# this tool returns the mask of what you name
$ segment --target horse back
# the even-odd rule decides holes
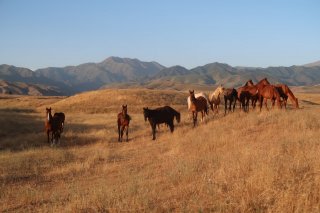
[[[58,112],[60,113],[55,113],[53,117],[58,117],[61,121],[62,122],[66,121],[65,120],[65,114],[62,112]]]

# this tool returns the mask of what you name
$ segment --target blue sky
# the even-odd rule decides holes
[[[99,62],[110,56],[137,58],[143,61],[156,61],[166,66],[179,65],[191,68],[213,62],[227,63],[234,66],[287,66],[303,64],[320,60],[320,0],[225,0],[135,0],[100,0],[57,0],[53,1],[45,0],[0,0],[0,64],[7,64],[34,69],[48,67],[60,67],[68,65],[76,65],[88,62]]]

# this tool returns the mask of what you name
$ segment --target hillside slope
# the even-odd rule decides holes
[[[318,212],[320,195],[320,164],[319,160],[320,144],[319,95],[314,94],[312,99],[306,94],[297,94],[299,100],[305,100],[318,105],[303,103],[304,110],[274,110],[259,112],[242,113],[237,110],[226,116],[220,115],[213,117],[193,128],[186,111],[182,110],[182,122],[176,125],[174,133],[170,133],[166,127],[162,126],[157,131],[157,141],[152,141],[149,123],[145,122],[141,111],[131,111],[134,106],[159,105],[158,98],[149,102],[146,98],[156,95],[155,91],[145,90],[146,94],[141,95],[143,91],[115,91],[103,90],[100,97],[95,91],[64,99],[66,103],[61,100],[52,105],[53,109],[66,112],[66,123],[60,147],[50,148],[46,143],[43,131],[44,109],[52,101],[41,103],[39,112],[22,108],[10,111],[10,105],[0,109],[0,122],[8,124],[0,129],[0,149],[7,147],[15,148],[20,151],[0,151],[0,179],[1,195],[0,210],[6,212],[43,212],[49,209],[55,212],[117,212],[126,211],[149,212],[165,212],[169,211],[184,212],[290,212],[298,210],[309,212]],[[87,113],[81,110],[98,97],[96,110],[113,103],[117,105],[126,100],[130,103],[129,112],[132,117],[129,132],[129,142],[117,143],[116,116],[119,108],[112,111]],[[140,103],[139,95],[147,101]],[[178,92],[174,92],[177,97],[184,96]],[[178,98],[172,105],[179,104]],[[34,107],[34,100],[28,107]],[[166,91],[158,91],[161,96]]]
[[[21,82],[9,82],[1,80],[0,81],[0,94],[4,94],[21,95],[43,96],[56,96],[63,95],[63,91],[62,93],[58,88],[51,86],[40,85],[23,83]]]

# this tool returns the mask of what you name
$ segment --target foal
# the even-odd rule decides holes
[[[122,138],[123,138],[124,131],[126,131],[126,140],[128,143],[128,133],[129,125],[131,118],[127,113],[127,105],[122,105],[122,112],[118,113],[117,119],[118,129],[118,142],[122,142]]]

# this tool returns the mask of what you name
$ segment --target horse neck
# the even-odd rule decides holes
[[[51,112],[47,112],[46,119],[49,123],[52,119],[52,115]]]
[[[290,99],[293,104],[295,104],[295,107],[298,108],[299,107],[297,98],[296,98],[290,89],[286,86],[287,91],[287,95]]]
[[[220,91],[216,92],[216,90],[211,96],[210,100],[211,98],[211,102],[216,102],[220,97],[220,93],[221,95]],[[219,94],[216,94],[217,93]]]
[[[122,115],[125,116],[127,115],[127,111],[126,110],[122,110]]]
[[[196,100],[195,95],[191,95],[193,96],[190,96],[190,99],[191,103],[196,103],[197,99]]]

